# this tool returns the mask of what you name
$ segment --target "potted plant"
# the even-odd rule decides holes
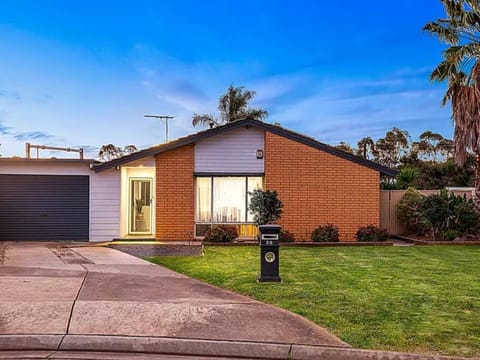
[[[254,217],[254,220],[257,225],[275,224],[276,221],[281,218],[283,204],[275,190],[265,190],[257,189],[252,192],[248,192],[251,196],[250,202],[248,208],[250,212]]]
[[[145,223],[143,211],[144,201],[141,199],[135,199],[135,214],[136,212],[135,221],[135,230],[138,232],[145,231]]]

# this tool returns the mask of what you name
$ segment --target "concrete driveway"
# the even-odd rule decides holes
[[[0,335],[42,335],[45,340],[48,335],[73,335],[151,337],[216,340],[318,345],[346,347],[345,343],[321,328],[297,315],[209,285],[113,249],[100,247],[63,245],[56,243],[4,243],[4,252],[0,275]]]

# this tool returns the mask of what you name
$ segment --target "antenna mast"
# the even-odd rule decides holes
[[[154,118],[162,120],[165,122],[165,141],[168,142],[168,121],[174,118],[174,116],[164,115],[144,115],[145,118]]]

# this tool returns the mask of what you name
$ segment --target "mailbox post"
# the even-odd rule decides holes
[[[281,227],[278,225],[259,225],[260,236],[260,256],[261,254],[260,262],[261,272],[258,280],[261,282],[280,282],[281,280],[279,273],[279,235]]]

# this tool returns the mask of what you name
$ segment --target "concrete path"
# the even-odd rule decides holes
[[[0,243],[0,358],[31,359],[100,359],[130,358],[149,359],[153,353],[157,359],[201,359],[205,357],[267,359],[428,359],[424,356],[351,349],[348,345],[325,330],[297,315],[209,285],[110,248],[69,245],[54,243]]]

